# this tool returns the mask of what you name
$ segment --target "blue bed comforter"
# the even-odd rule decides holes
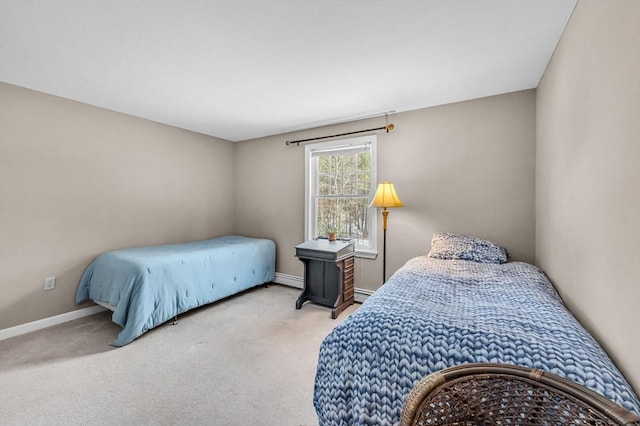
[[[234,294],[254,286],[273,280],[275,273],[275,245],[273,241],[239,236],[227,236],[213,239],[188,243],[127,249],[108,252],[95,259],[87,268],[82,276],[76,296],[76,304],[90,299],[106,303],[115,307],[112,320],[124,328],[111,345],[118,346],[126,345],[147,331],[186,311]]]
[[[315,382],[314,402],[320,425],[394,425],[399,423],[404,400],[416,383],[430,373],[455,365],[476,362],[494,362],[512,364],[545,370],[570,379],[595,391],[640,415],[640,404],[632,389],[603,350],[568,311],[544,274],[532,265],[520,262],[501,264],[482,264],[468,261],[432,259],[424,256],[412,259],[354,313],[325,338],[321,346]]]

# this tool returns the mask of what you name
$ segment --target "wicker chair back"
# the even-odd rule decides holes
[[[421,380],[413,389],[405,401],[401,421],[401,426],[420,425],[573,425],[640,425],[639,417],[593,391],[554,374],[539,370],[504,364],[483,363],[456,366],[433,373]]]

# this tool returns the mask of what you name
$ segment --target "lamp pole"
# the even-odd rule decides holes
[[[389,211],[388,212],[387,207],[384,207],[382,211],[383,221],[383,281],[383,285],[386,281],[386,241],[387,223]]]

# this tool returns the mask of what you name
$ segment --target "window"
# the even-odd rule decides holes
[[[306,187],[305,208],[305,236],[307,240],[327,236],[329,232],[336,232],[338,238],[350,238],[356,240],[356,250],[359,255],[373,258],[376,254],[376,213],[374,208],[369,208],[369,198],[375,189],[376,181],[376,135],[367,136],[322,143],[305,145],[305,183]]]

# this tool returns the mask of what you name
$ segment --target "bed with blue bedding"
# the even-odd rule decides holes
[[[76,303],[81,303],[90,299],[113,308],[112,321],[123,327],[112,345],[124,346],[151,329],[186,311],[221,299],[258,285],[272,281],[275,275],[275,244],[271,240],[232,235],[206,240],[186,243],[135,248],[107,252],[95,259],[84,271],[76,296]]]
[[[534,266],[523,262],[486,263],[460,255],[465,249],[452,256],[422,256],[411,259],[354,313],[327,336],[321,345],[315,382],[314,405],[321,425],[399,425],[404,400],[418,381],[432,372],[456,365],[481,362],[504,363],[545,370],[567,378],[595,391],[636,414],[640,414],[640,402],[630,386],[604,351],[567,309],[546,276]]]

